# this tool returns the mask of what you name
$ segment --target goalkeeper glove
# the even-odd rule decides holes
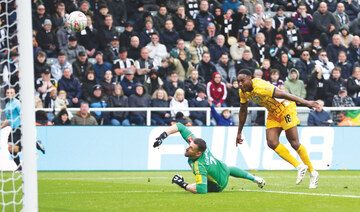
[[[155,139],[156,140],[153,145],[154,148],[159,147],[162,143],[163,140],[168,136],[166,132],[163,132],[160,136]]]
[[[172,183],[176,183],[178,185],[182,188],[186,190],[186,187],[188,184],[184,182],[184,178],[180,175],[175,175],[172,180]]]

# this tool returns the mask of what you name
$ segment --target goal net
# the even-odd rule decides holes
[[[37,198],[37,174],[36,165],[35,132],[34,93],[34,84],[33,63],[31,11],[31,1],[22,1],[17,4],[15,0],[0,0],[0,109],[0,123],[1,123],[0,136],[0,211],[38,211]]]

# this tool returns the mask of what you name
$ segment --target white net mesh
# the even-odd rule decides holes
[[[0,166],[1,176],[0,181],[1,185],[0,190],[1,195],[0,204],[1,211],[22,211],[23,195],[22,189],[23,190],[21,166],[20,162],[21,152],[21,145],[20,141],[21,137],[20,126],[20,113],[19,88],[18,54],[17,29],[17,22],[16,5],[15,0],[9,0],[7,1],[0,1],[0,22],[0,74],[1,78],[0,93],[0,102],[1,110],[0,116],[1,120],[0,153]]]

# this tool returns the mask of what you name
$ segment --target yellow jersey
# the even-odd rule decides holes
[[[253,80],[252,78],[253,85],[253,89],[251,92],[247,92],[243,93],[241,89],[239,89],[240,103],[246,103],[249,99],[258,104],[264,107],[268,110],[269,114],[275,116],[275,117],[279,117],[285,109],[286,107],[290,105],[291,101],[280,99],[278,99],[274,98],[274,95],[276,87],[273,85],[261,79],[254,78]]]

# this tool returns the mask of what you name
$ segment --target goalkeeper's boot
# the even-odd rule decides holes
[[[300,184],[305,176],[306,173],[308,169],[308,166],[303,164],[300,164],[297,168],[298,172],[297,177],[296,184]]]
[[[45,153],[45,148],[42,144],[40,140],[37,140],[36,143],[36,148],[42,152],[44,155]]]
[[[309,187],[310,189],[317,188],[318,186],[318,182],[319,174],[318,172],[314,170],[314,171],[310,173],[310,182]]]
[[[257,183],[258,187],[262,189],[266,184],[265,180],[263,178],[256,176],[255,175],[255,180],[253,180]]]
[[[22,166],[20,164],[17,169],[16,168],[15,173],[21,173],[22,171]]]

